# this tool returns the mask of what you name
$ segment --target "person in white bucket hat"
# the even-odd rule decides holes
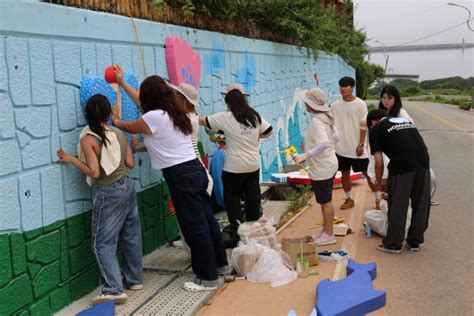
[[[226,95],[227,94],[233,90],[237,90],[241,92],[241,94],[245,96],[249,96],[249,94],[247,93],[245,93],[244,88],[241,84],[237,83],[233,83],[227,86],[226,91],[221,92],[222,95]]]
[[[196,89],[191,85],[182,82],[179,86],[177,86],[170,84],[170,85],[176,92],[177,99],[177,103],[181,105],[185,110],[192,123],[193,131],[191,135],[197,146],[199,140],[198,137],[199,126],[197,113],[197,109],[199,105],[198,100],[198,93]]]
[[[306,109],[311,115],[311,119],[304,138],[306,153],[298,155],[294,158],[295,163],[300,163],[306,161],[310,167],[309,174],[312,184],[312,188],[316,198],[317,203],[321,205],[321,209],[323,217],[323,229],[315,234],[313,238],[318,245],[322,246],[336,243],[337,241],[333,233],[333,228],[334,208],[332,202],[332,198],[333,180],[338,168],[338,163],[335,151],[335,144],[338,140],[337,132],[334,126],[334,120],[326,101],[326,96],[323,90],[316,88],[300,91],[297,95],[298,99],[304,102]]]
[[[245,201],[245,221],[254,221],[259,219],[261,215],[261,199],[259,179],[260,173],[260,139],[268,137],[272,134],[272,126],[254,109],[249,104],[242,85],[233,83],[223,92],[228,111],[221,112],[208,116],[199,118],[199,123],[212,130],[222,130],[225,136],[226,144],[226,156],[222,176],[224,191],[224,204],[230,224],[224,230],[224,239],[227,248],[235,247],[239,239],[237,232],[239,224],[244,222],[240,201],[243,193]]]

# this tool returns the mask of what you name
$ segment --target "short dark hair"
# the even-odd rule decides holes
[[[352,77],[346,76],[344,77],[342,77],[339,81],[339,86],[342,87],[350,86],[354,87],[355,85],[355,81]]]
[[[387,112],[385,110],[379,109],[374,109],[369,112],[366,119],[367,127],[370,129],[372,126],[372,120],[379,120],[387,116]]]

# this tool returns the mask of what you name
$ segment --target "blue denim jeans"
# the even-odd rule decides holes
[[[123,275],[126,285],[143,284],[142,255],[142,245],[140,223],[133,180],[126,176],[107,187],[96,187],[93,201],[92,224],[92,251],[96,258],[98,267],[100,274],[99,285],[101,294],[118,294],[124,292],[120,268],[116,253],[118,241],[120,236],[124,255]]]
[[[213,214],[210,204],[210,199],[206,189],[208,184],[208,180],[206,172],[200,161],[196,159],[163,169],[163,175],[168,185],[175,208],[180,227],[186,242],[189,246],[191,251],[192,268],[198,279],[206,281],[212,281],[218,279],[217,267],[225,267],[228,263],[224,245],[219,226]]]

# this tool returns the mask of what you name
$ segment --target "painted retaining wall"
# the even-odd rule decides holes
[[[44,3],[7,0],[0,2],[0,193],[0,311],[0,315],[16,314],[27,315],[47,314],[56,311],[92,290],[97,284],[97,271],[90,249],[90,227],[91,191],[82,175],[72,167],[56,164],[56,151],[60,146],[74,153],[80,131],[85,123],[79,104],[79,82],[84,75],[102,76],[106,66],[118,63],[140,81],[145,77],[132,26],[128,18]],[[200,105],[199,114],[204,115],[224,110],[225,106],[220,92],[231,82],[240,82],[251,95],[250,102],[274,127],[274,135],[262,141],[262,180],[268,180],[272,172],[277,172],[286,162],[277,152],[290,144],[300,149],[308,116],[294,97],[296,91],[315,86],[314,73],[318,74],[320,85],[328,94],[332,103],[338,96],[337,80],[342,76],[355,73],[340,57],[321,53],[317,62],[294,46],[248,39],[153,22],[136,20],[144,55],[147,74],[156,74],[167,78],[164,43],[167,35],[174,35],[186,40],[201,56],[202,65],[199,89]],[[160,172],[151,170],[147,153],[137,155],[137,165],[130,173],[135,182],[138,194],[145,254],[177,235],[176,217],[169,211],[167,189]],[[215,146],[207,140],[205,132],[201,131],[200,135],[205,152],[211,157]]]

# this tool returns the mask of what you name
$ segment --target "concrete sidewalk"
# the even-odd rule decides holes
[[[273,288],[268,284],[258,284],[239,279],[231,283],[222,282],[220,288],[213,292],[203,292],[193,293],[185,291],[182,287],[184,282],[193,278],[189,258],[182,248],[164,246],[144,258],[145,274],[144,290],[135,292],[128,291],[129,298],[126,304],[116,306],[116,315],[220,315],[286,315],[291,310],[295,310],[298,315],[309,315],[315,305],[315,287],[323,279],[340,279],[345,277],[345,264],[321,263],[310,268],[320,274],[306,278],[300,278],[289,284],[279,287]],[[375,245],[381,240],[378,236],[366,241],[362,221],[364,211],[374,208],[374,198],[364,180],[354,181],[353,194],[356,206],[352,209],[343,211],[338,208],[344,202],[344,194],[342,188],[335,188],[333,198],[336,214],[345,218],[354,232],[344,237],[337,237],[337,244],[321,247],[321,250],[344,250],[353,258],[361,262],[368,262],[377,259],[378,268],[383,270],[383,264],[377,257],[385,255],[375,250]],[[322,220],[320,208],[312,197],[304,211],[300,212],[290,223],[280,229],[278,235],[279,240],[286,237],[297,237],[313,234],[321,228],[317,223]],[[57,315],[73,315],[89,307],[92,297],[98,293],[94,292],[60,311]],[[268,201],[263,204],[264,214],[268,216],[282,212],[287,208],[274,201]],[[389,299],[386,307],[376,313],[384,314],[388,311],[399,313],[399,309],[394,310]],[[376,289],[385,290],[386,282],[379,282],[380,276],[374,283]]]
[[[220,291],[197,313],[202,316],[241,315],[286,315],[291,310],[296,311],[297,315],[309,315],[314,307],[316,298],[315,291],[316,286],[322,279],[340,279],[345,277],[345,264],[334,264],[321,262],[318,266],[314,266],[309,269],[319,272],[319,275],[306,278],[300,278],[289,284],[279,287],[273,288],[268,284],[257,284],[242,280],[224,284]],[[349,256],[358,260],[361,244],[365,242],[365,232],[362,225],[362,218],[365,211],[374,208],[374,197],[367,185],[365,180],[359,180],[353,184],[353,194],[356,206],[352,209],[343,211],[338,208],[344,201],[344,194],[342,188],[334,189],[333,198],[336,214],[345,218],[352,228],[353,232],[345,237],[337,237],[337,244],[321,247],[321,250],[343,250],[348,252]],[[298,237],[316,232],[321,227],[315,223],[321,221],[322,217],[319,205],[315,203],[314,196],[309,203],[308,208],[278,234],[278,240],[287,237]],[[374,236],[369,242],[374,245],[361,252],[370,252],[375,254],[375,244],[380,239]],[[375,284],[376,289],[384,289]]]

